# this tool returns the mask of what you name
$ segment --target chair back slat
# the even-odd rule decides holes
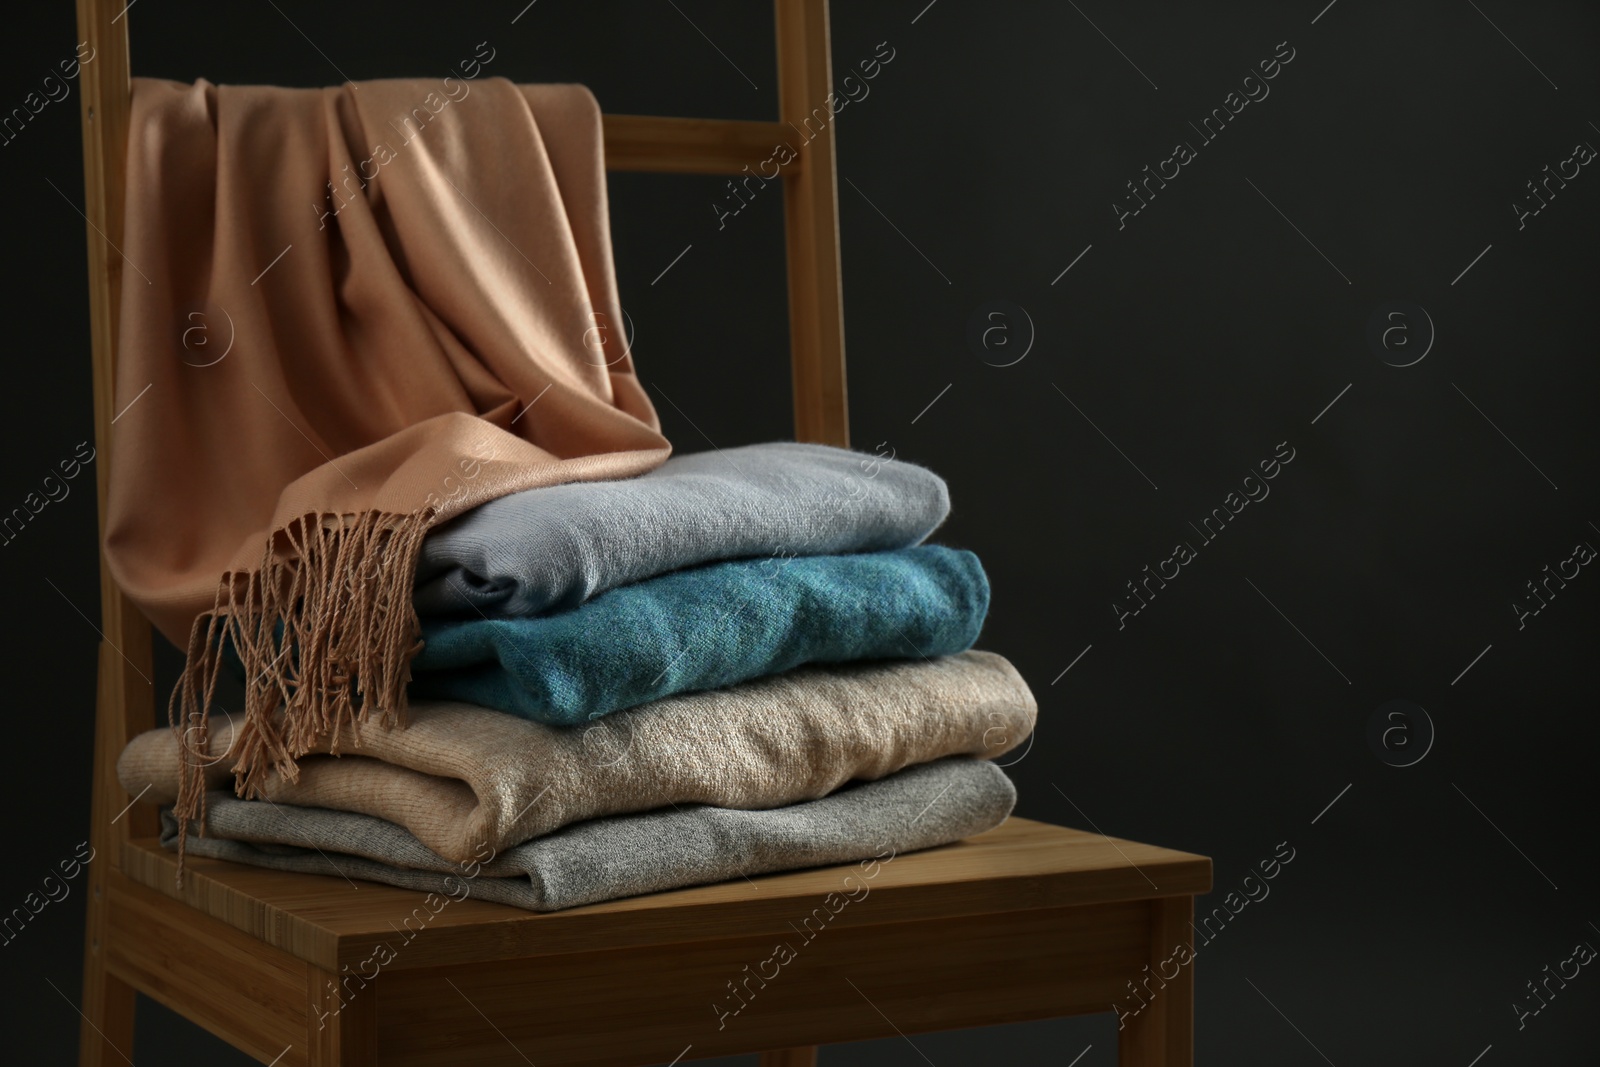
[[[772,155],[776,145],[794,140],[794,135],[783,123],[753,121],[608,114],[603,116],[605,158],[607,170],[676,173],[739,174],[748,167],[753,172]],[[801,169],[804,159],[797,159],[786,168]]]
[[[781,122],[810,139],[796,145],[803,165],[785,178],[785,209],[795,433],[798,440],[844,446],[848,445],[848,426],[833,120],[826,102],[832,94],[828,0],[775,0]],[[820,109],[824,122],[813,116]]]
[[[116,337],[123,272],[121,245],[127,136],[131,100],[127,16],[121,5],[103,0],[77,0],[79,37],[91,50],[92,61],[81,64],[80,85],[88,249],[90,322],[99,545],[104,543],[114,401]],[[110,574],[102,549],[100,559],[101,644],[99,649],[91,833],[94,848],[108,852],[106,866],[120,866],[120,851],[112,842],[156,833],[156,811],[139,804],[121,815],[126,799],[115,777],[115,762],[130,736],[153,727],[155,720],[151,627],[142,615],[122,593]]]

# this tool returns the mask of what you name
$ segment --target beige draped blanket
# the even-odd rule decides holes
[[[409,662],[419,643],[411,589],[420,540],[429,527],[495,497],[542,485],[636,475],[659,465],[670,451],[625,349],[609,239],[599,108],[585,88],[454,79],[374,81],[312,90],[135,80],[128,157],[121,308],[106,550],[117,583],[189,657],[171,715],[193,741],[178,794],[180,816],[201,815],[206,713],[225,635],[246,664],[248,698],[230,739],[230,763],[247,795],[275,773],[293,780],[297,756],[330,746],[352,723],[401,722]]]

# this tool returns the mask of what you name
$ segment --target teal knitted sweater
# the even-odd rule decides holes
[[[538,617],[439,622],[424,625],[425,645],[414,662],[413,691],[424,696],[462,700],[551,724],[574,724],[676,693],[717,688],[814,662],[939,656],[964,651],[975,642],[987,611],[990,588],[975,555],[936,545],[887,552],[731,561],[690,568],[608,591],[572,610]]]

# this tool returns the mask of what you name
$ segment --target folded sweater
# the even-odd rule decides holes
[[[993,763],[954,757],[908,769],[878,781],[849,787],[824,798],[770,810],[746,811],[695,805],[588,821],[504,850],[479,849],[467,862],[453,863],[433,853],[400,826],[361,814],[237,799],[224,792],[210,794],[207,836],[189,836],[186,852],[271,868],[380,882],[426,893],[422,923],[454,901],[472,897],[542,911],[783,870],[873,859],[874,867],[848,870],[858,878],[840,887],[854,899],[871,892],[870,879],[898,854],[943,844],[989,830],[1004,821],[1015,804],[1015,789]],[[163,845],[176,848],[179,825],[168,808],[163,817]]]
[[[928,545],[888,552],[723,562],[678,571],[609,591],[574,610],[540,617],[432,623],[424,627],[425,646],[414,661],[413,692],[420,696],[461,700],[551,724],[573,724],[676,693],[714,689],[809,663],[938,656],[967,650],[977,638],[988,606],[989,586],[977,558],[970,552]]]
[[[577,727],[553,727],[463,704],[413,704],[407,728],[389,730],[372,723],[348,727],[320,747],[346,753],[302,757],[297,782],[269,776],[264,794],[275,802],[359,812],[400,824],[431,850],[450,860],[468,859],[481,842],[499,850],[583,819],[695,802],[737,809],[772,808],[826,795],[852,779],[878,779],[911,765],[957,754],[996,758],[1020,744],[1033,729],[1037,707],[1027,684],[1005,659],[990,653],[973,651],[940,659],[803,668],[729,689],[675,696]],[[153,803],[170,803],[176,795],[179,739],[171,729],[157,729],[133,738],[118,759],[118,777],[129,794]],[[215,789],[229,782],[231,723],[215,715],[204,754],[208,787]]]
[[[422,616],[520,616],[569,609],[606,590],[695,564],[737,558],[832,554],[896,549],[921,543],[950,511],[946,483],[929,470],[890,458],[820,445],[781,442],[674,457],[644,476],[623,480],[567,484],[508,495],[481,505],[427,535],[418,562],[414,603]]]

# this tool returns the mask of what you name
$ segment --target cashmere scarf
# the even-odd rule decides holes
[[[365,82],[320,90],[133,81],[116,392],[105,550],[114,579],[188,659],[169,711],[175,727],[203,736],[224,645],[239,653],[248,689],[233,757],[241,791],[251,796],[272,769],[292,778],[296,760],[342,722],[403,722],[406,684],[420,629],[411,600],[416,561],[427,529],[484,501],[539,485],[637,475],[662,463],[669,449],[615,327],[621,320],[609,242],[599,107],[585,88],[451,78]],[[188,746],[179,817],[203,816],[202,769]]]
[[[541,617],[430,623],[424,627],[425,646],[415,661],[417,695],[471,702],[551,724],[574,724],[672,694],[727,686],[808,663],[947,655],[969,648],[980,634],[990,592],[977,556],[963,550],[925,545],[889,552],[724,562],[687,569],[612,590],[574,610]]]
[[[470,858],[480,843],[499,850],[585,819],[695,802],[737,809],[770,808],[826,795],[852,779],[878,779],[911,765],[957,754],[996,759],[1019,745],[1033,730],[1037,707],[1028,685],[1000,655],[974,651],[940,659],[803,668],[732,688],[668,698],[579,727],[552,727],[465,704],[414,702],[406,730],[388,730],[372,722],[347,725],[323,747],[339,747],[345,756],[307,755],[295,781],[271,775],[261,794],[277,803],[359,812],[401,825],[432,851],[454,862]],[[147,803],[168,803],[177,795],[176,752],[180,742],[171,730],[159,728],[132,739],[117,761],[121,786]],[[232,726],[224,718],[213,726],[205,753],[208,783],[214,788],[226,782]]]
[[[930,470],[880,454],[868,454],[821,445],[778,442],[675,457],[639,478],[536,489],[491,501],[432,531],[423,543],[417,574],[416,605],[421,616],[527,616],[572,608],[607,590],[695,564],[738,558],[833,554],[906,548],[921,542],[941,524],[950,509],[945,482]]]
[[[476,898],[538,911],[551,911],[629,896],[791,869],[866,861],[847,870],[859,877],[840,886],[855,900],[864,899],[876,874],[899,854],[945,844],[990,830],[1007,819],[1017,794],[1002,770],[990,763],[957,757],[907,769],[878,781],[852,786],[820,799],[769,810],[747,811],[695,805],[588,821],[504,850],[487,848],[457,863],[436,855],[400,826],[365,815],[236,799],[223,792],[213,796],[206,837],[189,836],[186,846],[191,853],[269,868],[386,883],[426,894],[399,935],[407,941],[451,901]],[[164,812],[162,842],[168,849],[178,847],[179,823],[169,810]]]

